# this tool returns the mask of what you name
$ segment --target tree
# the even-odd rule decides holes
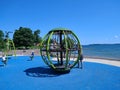
[[[4,48],[4,34],[2,30],[0,30],[0,49]]]
[[[2,30],[0,30],[0,41],[4,40],[4,34]]]
[[[16,47],[19,47],[24,46],[26,48],[32,46],[33,46],[34,38],[33,37],[32,30],[29,28],[25,28],[21,27],[17,30],[15,30],[15,32],[13,36],[13,40],[15,44]]]
[[[36,45],[41,42],[41,37],[39,36],[40,32],[39,28],[38,30],[34,31],[34,44]]]

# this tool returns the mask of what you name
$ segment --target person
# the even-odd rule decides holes
[[[34,57],[34,51],[33,50],[30,57],[32,61]]]
[[[7,63],[6,55],[2,55],[2,61],[4,65],[4,66],[8,64]]]
[[[78,62],[78,68],[79,68],[83,69],[82,68],[82,64],[83,56],[81,53],[80,58],[80,60]],[[81,63],[81,67],[80,67],[80,63]]]

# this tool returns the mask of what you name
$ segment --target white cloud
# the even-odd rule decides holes
[[[115,35],[114,38],[118,39],[120,37],[117,35]]]

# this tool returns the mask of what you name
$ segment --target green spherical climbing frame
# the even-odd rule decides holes
[[[56,71],[61,73],[65,73],[69,72],[71,68],[72,68],[79,62],[81,53],[82,52],[82,48],[80,44],[80,42],[78,38],[71,30],[64,28],[57,28],[53,29],[46,34],[42,41],[40,46],[40,50],[41,56],[45,63],[50,67]]]

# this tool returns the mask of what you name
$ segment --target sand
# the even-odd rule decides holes
[[[100,58],[102,59],[98,58],[92,58],[88,57],[90,58],[85,58],[84,57],[83,62],[92,62],[106,64],[120,67],[120,61],[118,60],[110,59],[106,59]],[[57,60],[57,58],[52,58],[52,60]],[[71,60],[72,60],[72,59],[71,58]]]
[[[104,59],[92,58],[84,58],[84,60],[82,61],[87,62],[94,62],[98,63],[107,64],[120,67],[120,61],[114,60]]]

